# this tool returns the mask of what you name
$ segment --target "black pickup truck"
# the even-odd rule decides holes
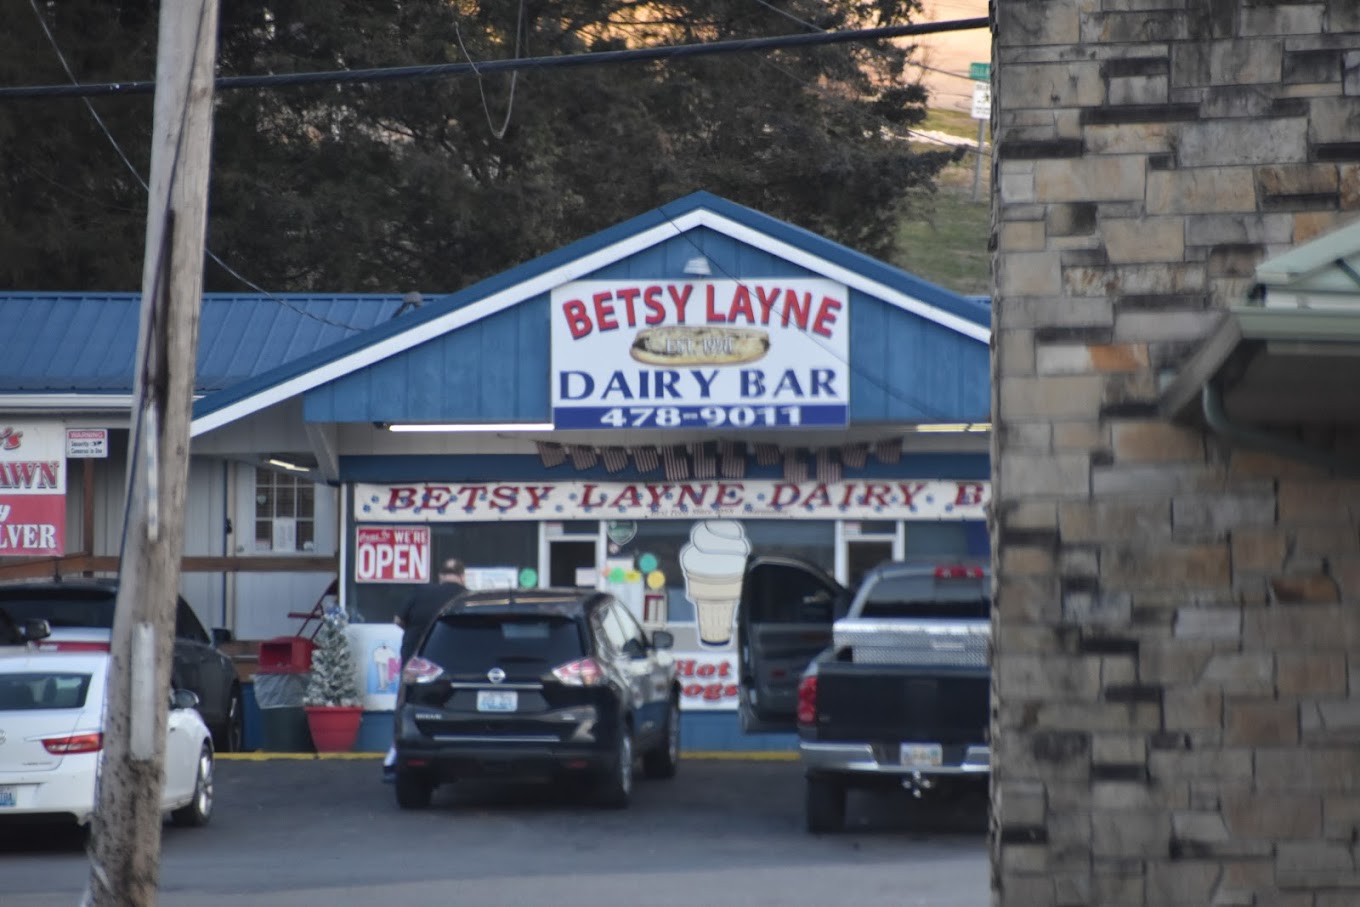
[[[797,729],[806,782],[806,812],[809,831],[826,832],[843,828],[847,789],[887,784],[920,791],[955,783],[984,782],[990,769],[988,644],[990,631],[990,573],[982,564],[888,563],[868,573],[853,597],[818,568],[789,559],[757,558],[749,565],[738,615],[740,713],[747,732]]]

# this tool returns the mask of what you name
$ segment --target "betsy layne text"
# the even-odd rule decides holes
[[[355,516],[364,522],[436,522],[506,520],[776,518],[794,516],[818,519],[923,520],[982,520],[990,497],[990,484],[984,481],[926,480],[815,482],[796,483],[770,480],[717,480],[680,482],[547,482],[362,484],[355,485]]]

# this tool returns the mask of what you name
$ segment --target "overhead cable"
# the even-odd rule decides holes
[[[989,19],[980,18],[820,33],[790,35],[553,56],[488,61],[476,64],[452,63],[303,73],[220,77],[214,81],[215,92],[309,85],[429,80],[490,73],[571,68],[694,57],[879,40],[918,35],[989,28]],[[0,87],[0,99],[11,99],[151,94],[155,90],[155,80],[71,85],[21,86]]]

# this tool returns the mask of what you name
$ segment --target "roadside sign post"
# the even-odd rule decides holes
[[[974,201],[979,200],[983,152],[982,150],[989,118],[991,106],[991,64],[974,62],[970,64],[969,77],[975,81],[972,106],[972,117],[978,120],[978,130],[974,177],[972,195]]]

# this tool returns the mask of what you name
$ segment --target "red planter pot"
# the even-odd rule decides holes
[[[349,752],[353,747],[357,739],[363,711],[361,706],[347,707],[306,706],[305,710],[315,749],[319,753]]]

